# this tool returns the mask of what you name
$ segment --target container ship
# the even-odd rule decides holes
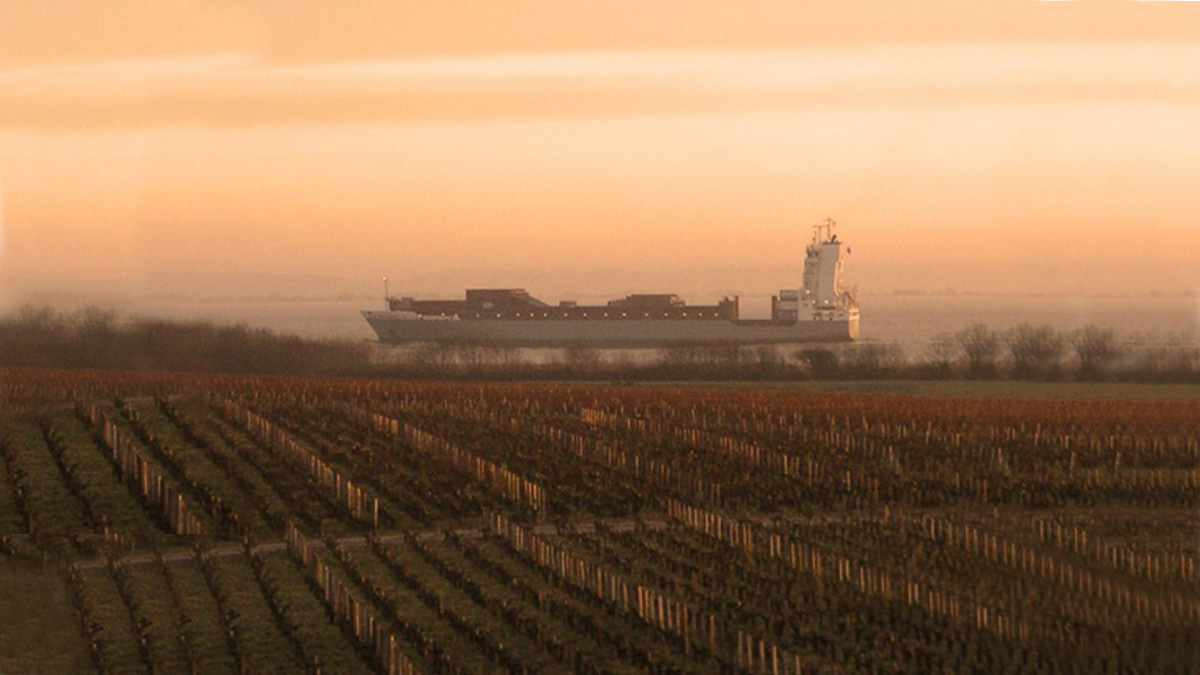
[[[600,348],[655,347],[689,344],[756,344],[852,341],[859,335],[859,310],[854,293],[841,287],[844,260],[843,245],[834,232],[835,222],[831,218],[815,227],[812,242],[806,247],[802,283],[799,289],[784,289],[772,298],[770,319],[740,319],[738,296],[727,297],[712,305],[689,305],[674,294],[634,294],[599,305],[583,305],[568,300],[555,305],[538,300],[523,289],[469,289],[462,300],[421,300],[410,297],[389,297],[385,288],[386,309],[361,311],[382,343],[397,344],[422,342],[523,347],[553,347],[584,346]]]

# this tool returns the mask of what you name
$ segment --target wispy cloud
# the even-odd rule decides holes
[[[45,87],[86,85],[107,86],[124,83],[145,83],[187,77],[216,77],[236,71],[247,72],[258,62],[253,54],[212,54],[183,57],[131,59],[96,61],[4,69],[0,69],[0,82],[7,86],[41,86]]]
[[[1055,101],[1082,99],[1127,100],[1148,98],[1195,105],[1200,99],[1200,46],[1150,43],[1095,44],[925,45],[713,52],[570,52],[277,65],[243,54],[109,62],[0,71],[0,126],[136,126],[185,122],[262,125],[276,123],[498,117],[532,118],[760,109],[834,105],[887,106]]]
[[[758,88],[847,87],[885,84],[933,84],[961,88],[978,88],[1015,83],[1038,84],[1067,83],[1099,85],[1141,83],[1190,86],[1200,84],[1195,74],[1200,63],[1200,46],[1138,43],[1131,44],[995,45],[979,44],[817,48],[782,50],[713,52],[578,52],[347,62],[258,69],[253,75],[270,78],[282,77],[321,82],[427,85],[521,82],[634,83],[647,81],[727,88]]]

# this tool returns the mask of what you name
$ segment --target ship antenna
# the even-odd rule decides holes
[[[814,226],[814,244],[818,245],[831,239],[833,229],[836,225],[836,222],[831,217],[827,217],[824,223]],[[824,239],[822,239],[822,231],[824,231]]]

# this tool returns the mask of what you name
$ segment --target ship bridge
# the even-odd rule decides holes
[[[827,218],[824,223],[814,226],[813,241],[806,247],[802,287],[798,289],[785,289],[772,299],[772,318],[781,321],[857,319],[857,303],[853,293],[843,288],[841,282],[844,264],[843,246],[834,230],[837,223],[831,218]]]

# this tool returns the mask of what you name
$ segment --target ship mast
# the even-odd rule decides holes
[[[837,223],[831,217],[827,217],[824,223],[813,226],[814,231],[813,244],[818,245],[831,240],[833,235],[833,230]],[[826,235],[822,238],[822,232]]]

